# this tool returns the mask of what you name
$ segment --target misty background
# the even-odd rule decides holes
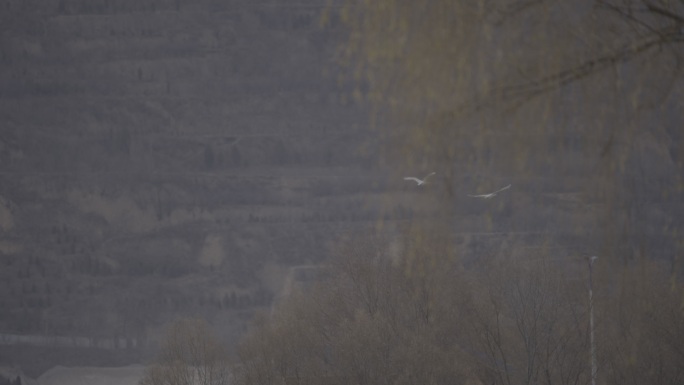
[[[0,2],[0,209],[2,284],[0,291],[0,361],[17,365],[34,378],[53,365],[120,365],[149,359],[165,323],[180,316],[201,317],[218,326],[227,342],[234,345],[256,309],[267,309],[279,294],[292,267],[315,264],[326,257],[330,241],[350,231],[372,226],[380,211],[366,200],[383,190],[371,166],[375,163],[365,116],[367,108],[354,101],[333,60],[341,30],[335,21],[322,28],[319,21],[324,2],[194,1],[4,1]]]
[[[673,287],[681,275],[682,225],[681,86],[661,68],[674,61],[654,55],[642,62],[622,58],[623,41],[593,24],[582,24],[582,39],[563,35],[595,8],[565,6],[560,2],[521,2],[543,6],[509,10],[506,1],[485,12],[460,3],[450,15],[439,7],[459,4],[447,1],[426,6],[345,1],[167,0],[0,0],[0,275],[0,364],[10,376],[59,377],[70,367],[110,367],[152,363],[164,344],[165,332],[178,318],[207,321],[178,327],[185,336],[208,327],[232,354],[248,331],[255,329],[252,362],[267,363],[282,344],[268,342],[261,351],[259,328],[251,322],[270,313],[298,287],[320,279],[319,267],[342,253],[359,258],[336,272],[383,288],[389,313],[410,313],[414,299],[422,307],[422,284],[447,316],[435,325],[429,316],[400,330],[398,341],[425,326],[454,339],[450,349],[473,337],[449,324],[466,316],[450,312],[462,304],[457,294],[500,283],[502,293],[511,293],[505,285],[571,283],[548,303],[569,302],[567,310],[584,326],[586,256],[600,254],[605,304],[632,281],[616,282],[623,269],[647,260],[663,264]],[[286,355],[305,360],[316,351],[294,339],[319,326],[322,340],[329,324],[307,324],[318,311],[305,298],[271,320],[294,347]],[[340,319],[355,312],[355,294],[341,278],[316,294],[339,300]],[[387,326],[352,317],[359,327],[339,341],[354,343]],[[579,77],[566,80],[563,54],[578,60]],[[565,345],[586,351],[586,328],[578,327],[577,340]],[[433,173],[427,184],[419,186],[402,178]],[[468,197],[491,192],[512,185],[491,200]],[[588,378],[584,357],[576,363],[578,378]],[[488,315],[487,300],[475,298],[472,305]],[[613,72],[600,67],[614,48]],[[331,346],[317,340],[325,362]],[[387,290],[407,283],[416,285],[406,292]],[[604,328],[619,318],[606,310]],[[310,314],[306,321],[292,322],[291,314]],[[594,68],[584,73],[584,53]],[[539,281],[529,278],[529,272],[545,274]],[[368,245],[356,240],[378,234]],[[519,309],[503,300],[501,309]]]

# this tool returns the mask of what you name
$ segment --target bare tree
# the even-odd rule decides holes
[[[661,384],[678,384],[684,381],[684,309],[683,305],[684,293],[681,283],[674,278],[668,279],[669,273],[662,265],[651,262],[643,262],[638,265],[622,273],[620,277],[600,282],[599,290],[612,292],[612,295],[599,297],[597,308],[600,322],[597,326],[597,336],[599,347],[600,366],[599,375],[605,378],[607,383],[628,384],[656,383]]]
[[[453,336],[444,329],[454,328],[449,315],[453,310],[443,300],[447,293],[439,293],[437,265],[408,260],[401,256],[392,256],[382,238],[356,239],[340,247],[340,256],[330,263],[328,277],[324,282],[305,291],[293,294],[281,304],[270,318],[266,319],[251,332],[240,348],[240,368],[237,382],[245,384],[415,384],[452,383],[463,377],[459,363],[455,358],[459,353],[455,345],[448,343]],[[442,264],[445,279],[451,270]]]
[[[231,372],[227,353],[214,336],[205,321],[198,319],[182,319],[173,323],[168,330],[157,362],[148,367],[143,378],[140,382],[141,385],[185,385],[189,384],[206,385],[225,385],[231,383]]]
[[[330,265],[330,277],[320,285],[291,297],[277,309],[271,317],[262,319],[241,346],[239,384],[310,384],[322,382],[340,384],[413,384],[462,383],[467,380],[498,384],[539,383],[580,384],[587,379],[586,303],[583,289],[579,291],[573,281],[564,280],[558,269],[544,264],[523,266],[502,260],[485,271],[465,271],[456,257],[448,255],[440,247],[430,248],[435,240],[416,246],[415,236],[405,243],[398,254],[381,237],[355,239],[340,246],[338,256]]]
[[[486,263],[465,267],[462,260],[441,246],[439,240],[428,234],[418,235],[423,226],[401,235],[401,247],[395,247],[396,240],[375,236],[354,238],[338,246],[336,256],[326,268],[325,279],[284,299],[270,315],[261,317],[240,346],[236,382],[245,385],[290,384],[451,384],[473,383],[510,385],[543,383],[570,385],[588,384],[591,378],[587,275],[583,262],[548,258],[544,252],[521,258],[499,257]],[[637,267],[627,266],[616,276],[603,266],[596,270],[595,302],[599,384],[679,383],[684,373],[682,355],[684,320],[682,285],[658,268],[656,263],[645,260]]]
[[[564,279],[560,269],[551,262],[542,260],[529,262],[505,260],[499,260],[482,272],[473,274],[474,284],[471,290],[468,315],[463,317],[467,323],[469,332],[464,340],[472,352],[473,364],[483,383],[506,384],[529,384],[540,383],[579,384],[586,383],[588,378],[587,355],[588,349],[586,329],[586,315],[583,289],[579,289],[573,281]]]

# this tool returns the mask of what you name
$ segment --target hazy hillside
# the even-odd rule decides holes
[[[160,325],[176,315],[201,315],[220,325],[228,340],[234,340],[255,308],[269,305],[290,266],[313,263],[324,257],[329,242],[351,229],[372,225],[377,210],[362,199],[381,190],[371,173],[372,155],[358,149],[369,140],[364,110],[352,101],[348,87],[341,87],[332,58],[340,31],[335,22],[322,30],[318,21],[323,1],[273,2],[238,1],[2,0],[0,6],[0,259],[2,278],[0,332],[8,334],[79,336],[102,340],[116,338],[136,346],[127,356],[139,361],[142,347],[154,340]],[[11,361],[27,356],[11,346],[3,348],[1,359]]]
[[[426,189],[376,167],[377,139],[368,127],[368,108],[353,98],[354,85],[340,80],[342,70],[334,59],[343,30],[334,12],[324,28],[319,22],[326,0],[0,0],[0,278],[0,364],[17,364],[34,379],[55,364],[72,366],[127,365],[148,360],[165,323],[177,316],[200,316],[208,320],[229,344],[235,342],[256,310],[267,309],[297,266],[312,266],[326,258],[331,243],[351,232],[365,232],[384,218],[394,226],[406,219],[437,213],[453,225],[455,244],[466,258],[529,254],[531,250],[553,250],[553,257],[585,255],[598,251],[612,229],[634,222],[620,252],[628,256],[642,252],[663,259],[673,258],[678,229],[682,228],[682,189],[664,194],[672,179],[676,149],[664,156],[654,137],[639,138],[639,154],[623,166],[627,171],[617,185],[632,188],[589,196],[581,188],[600,165],[596,148],[585,148],[574,134],[550,138],[548,152],[527,154],[528,171],[515,177],[512,165],[503,162],[510,154],[475,152],[476,131],[459,138],[453,160],[472,163],[477,155],[488,156],[480,174],[462,172],[458,164],[449,166],[453,173],[416,163],[406,172],[420,177],[432,171],[437,172]],[[431,203],[431,193],[448,190],[454,207],[449,212]],[[495,200],[474,200],[467,195],[484,193],[509,184],[514,186]],[[643,125],[664,120],[654,112],[641,115]],[[501,143],[530,140],[501,134]],[[555,151],[564,153],[555,164],[544,156]],[[672,118],[667,130],[677,133],[677,120]]]

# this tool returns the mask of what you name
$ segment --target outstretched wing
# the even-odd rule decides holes
[[[421,180],[415,177],[404,177],[404,180],[410,180],[416,182],[417,184],[421,184],[422,182]]]
[[[510,188],[512,185],[510,184],[494,192],[493,194],[495,194]]]
[[[423,178],[423,181],[426,181],[428,177],[429,177],[436,174],[437,173],[433,172],[427,175]]]
[[[508,189],[512,186],[510,183],[509,185],[502,188],[494,192],[486,194],[474,195],[468,195],[469,197],[478,198],[482,198],[487,199],[491,198],[495,196],[500,192]]]

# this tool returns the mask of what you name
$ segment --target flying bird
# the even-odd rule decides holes
[[[498,194],[498,193],[508,189],[512,186],[511,185],[510,183],[509,185],[502,188],[494,192],[486,194],[474,195],[468,195],[469,197],[478,198],[488,199],[492,198]]]
[[[426,183],[428,177],[435,174],[435,172],[432,172],[424,177],[422,180],[418,178],[414,177],[404,177],[404,180],[409,180],[413,181],[417,183],[417,186],[420,186]]]

